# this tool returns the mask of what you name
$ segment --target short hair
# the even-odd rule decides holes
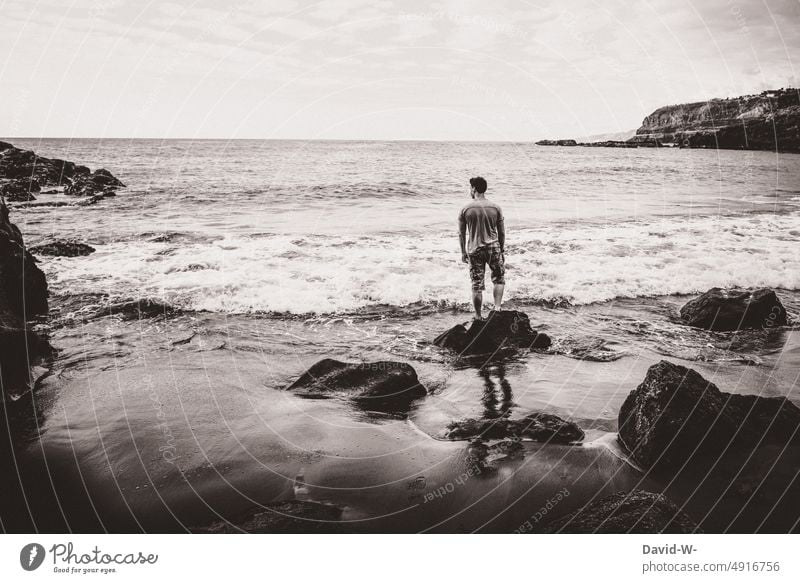
[[[470,185],[475,188],[478,193],[482,194],[486,192],[487,188],[487,181],[482,177],[478,176],[470,179]]]

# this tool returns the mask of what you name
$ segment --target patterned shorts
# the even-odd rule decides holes
[[[484,247],[480,247],[473,253],[469,254],[470,275],[472,284],[473,291],[481,291],[485,289],[484,281],[485,277],[485,268],[488,263],[491,271],[491,279],[494,284],[505,284],[504,277],[505,270],[503,254],[498,243]]]

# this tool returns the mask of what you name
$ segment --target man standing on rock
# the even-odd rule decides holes
[[[482,320],[482,306],[485,275],[485,266],[489,265],[493,284],[494,306],[495,311],[501,309],[505,280],[504,254],[505,234],[502,210],[498,205],[486,199],[487,181],[481,177],[470,178],[472,201],[463,208],[459,215],[459,236],[463,262],[469,264],[472,287],[472,298],[476,320]]]

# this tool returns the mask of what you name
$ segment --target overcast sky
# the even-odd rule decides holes
[[[529,2],[522,0],[458,0],[438,2],[375,0],[227,0],[172,2],[105,0],[0,1],[0,136],[289,138],[524,140],[616,132],[638,127],[642,118],[660,105],[757,92],[766,88],[797,86],[800,57],[800,2],[796,0],[562,0]]]

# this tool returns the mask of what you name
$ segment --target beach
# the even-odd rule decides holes
[[[767,152],[660,149],[551,148],[512,143],[118,140],[17,140],[13,143],[45,155],[110,169],[129,186],[114,197],[86,207],[49,206],[64,195],[43,193],[31,205],[11,207],[28,247],[59,239],[89,243],[96,251],[81,257],[38,257],[50,288],[49,340],[57,351],[51,367],[36,383],[36,423],[19,443],[17,460],[37,501],[36,528],[53,531],[182,532],[223,520],[236,524],[254,508],[291,500],[337,507],[342,528],[360,532],[510,532],[531,530],[605,496],[636,488],[665,493],[708,532],[784,532],[795,528],[800,512],[790,500],[722,495],[725,481],[713,475],[701,486],[652,478],[633,462],[615,439],[621,404],[654,364],[664,359],[695,369],[723,391],[799,400],[800,336],[793,326],[730,333],[690,328],[679,320],[680,306],[711,287],[773,287],[794,322],[800,313],[800,260],[795,247],[800,230],[800,156]],[[431,343],[442,331],[469,320],[469,278],[458,251],[456,213],[469,200],[467,178],[479,173],[489,180],[488,198],[502,205],[506,218],[507,303],[554,340],[547,350],[524,350],[496,362],[461,360]],[[352,362],[398,361],[412,365],[428,394],[401,413],[370,411],[344,399],[307,399],[284,389],[323,357]],[[572,421],[586,433],[582,445],[506,441],[479,443],[445,439],[447,426],[458,419],[515,417],[543,411]],[[113,307],[144,298],[161,302],[146,316]]]

